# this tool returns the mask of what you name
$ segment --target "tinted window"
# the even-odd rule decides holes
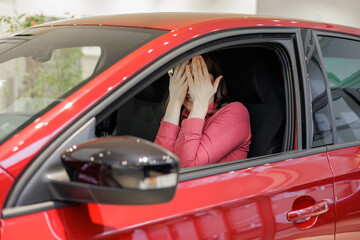
[[[78,87],[96,76],[132,51],[166,32],[157,30],[116,27],[71,27],[35,28],[0,40],[0,141],[14,133],[36,118],[40,114],[50,107],[62,101],[66,95]]]
[[[331,144],[333,143],[332,127],[328,94],[326,90],[325,73],[321,67],[320,57],[318,47],[316,47],[316,43],[314,40],[312,32],[308,30],[304,30],[303,34],[304,40],[305,52],[310,88],[310,97],[312,105],[311,109],[313,121],[312,122],[312,146],[314,147]]]
[[[337,137],[338,143],[348,142],[356,140],[360,140],[360,42],[356,41],[330,37],[319,37],[319,41],[324,59],[324,64],[326,69],[334,106],[335,117],[335,121],[337,132]]]

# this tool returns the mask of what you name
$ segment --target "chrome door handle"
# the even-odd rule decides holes
[[[309,220],[312,217],[317,216],[324,213],[328,211],[329,207],[329,204],[327,200],[323,200],[323,201],[318,202],[311,206],[304,208],[296,210],[290,211],[287,214],[287,220],[292,222],[299,223]]]

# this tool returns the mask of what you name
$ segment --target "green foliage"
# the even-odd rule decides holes
[[[13,93],[9,94],[20,98],[29,97],[33,99],[43,98],[56,99],[82,81],[82,69],[81,60],[84,55],[81,48],[65,48],[63,49],[54,49],[50,60],[44,63],[38,62],[30,57],[25,59],[26,69],[26,73],[22,76],[23,81],[21,89],[17,89],[17,93]],[[41,14],[29,15],[23,14],[12,17],[7,16],[3,17],[0,17],[0,23],[6,24],[8,28],[7,33],[13,33],[29,27],[44,23],[48,21],[59,20],[53,17],[49,18]],[[31,106],[35,109],[46,107],[45,101],[43,106]]]
[[[8,26],[7,33],[13,33],[21,30],[26,28],[41,24],[47,22],[52,21],[59,20],[59,18],[53,17],[46,17],[42,14],[26,15],[28,14],[19,14],[21,15],[16,14],[15,16],[0,16],[0,23],[3,23]],[[65,14],[67,19],[68,18],[73,18],[74,16],[67,12]]]
[[[29,27],[44,23],[46,22],[45,16],[42,14],[29,15],[23,14],[19,14],[21,15],[13,16],[4,16],[0,17],[0,23],[2,22],[6,24],[9,28],[7,30],[8,33],[13,33]]]
[[[28,66],[31,65],[34,70],[31,74],[27,75],[24,79],[26,83],[32,83],[36,78],[36,83],[31,87],[27,88],[25,95],[34,98],[58,98],[64,93],[70,90],[78,83],[82,81],[82,72],[80,60],[84,55],[82,51],[78,48],[67,48],[65,49],[60,49],[53,51],[51,61],[40,64],[34,61],[28,62]]]

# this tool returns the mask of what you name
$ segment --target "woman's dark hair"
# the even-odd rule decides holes
[[[221,108],[230,102],[230,99],[228,95],[224,77],[220,64],[217,58],[214,53],[206,53],[201,55],[203,56],[209,72],[214,78],[215,80],[218,76],[222,75],[223,77],[220,81],[219,85],[218,86],[217,91],[214,96],[214,102],[216,103],[216,107],[214,113]]]

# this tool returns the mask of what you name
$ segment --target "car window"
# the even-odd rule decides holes
[[[55,27],[53,28],[35,28],[0,40],[0,141],[14,133],[25,126],[27,121],[32,121],[42,112],[60,102],[69,94],[83,84],[96,76],[135,49],[156,37],[166,32],[157,30],[125,28],[121,27]]]
[[[317,147],[334,143],[333,142],[332,125],[330,110],[329,98],[326,86],[325,73],[321,66],[321,62],[319,52],[320,50],[316,47],[316,43],[314,40],[313,33],[309,30],[303,30],[304,43],[305,47],[305,53],[309,83],[310,85],[310,93],[312,121],[312,147]]]
[[[282,65],[278,57],[273,51],[260,46],[258,47],[235,47],[218,50],[211,52],[216,55],[222,66],[223,73],[231,101],[237,101],[242,103],[248,110],[250,115],[252,140],[248,157],[254,157],[277,153],[284,151],[284,139],[286,124],[286,114],[287,114],[284,82],[285,80],[282,74]],[[100,137],[107,136],[113,136],[130,135],[154,141],[166,108],[168,97],[169,78],[167,70],[155,81],[124,103],[119,104],[114,112],[114,107],[110,107],[110,112],[100,114],[96,129],[96,136]],[[273,127],[269,127],[268,121],[273,123]],[[287,133],[292,134],[293,129]]]
[[[360,140],[360,42],[356,41],[332,37],[319,37],[319,41],[321,48],[328,80],[330,86],[333,103],[335,118],[335,122],[337,133],[337,139],[338,143],[350,142],[351,141]]]
[[[150,141],[154,141],[162,118],[165,112],[168,93],[168,89],[169,77],[167,73],[160,77],[150,85],[143,89],[141,91],[117,108],[115,112],[109,113],[103,113],[97,118],[100,119],[104,114],[108,115],[105,119],[98,122],[96,129],[96,137],[115,136],[120,136],[127,135],[139,137]]]

